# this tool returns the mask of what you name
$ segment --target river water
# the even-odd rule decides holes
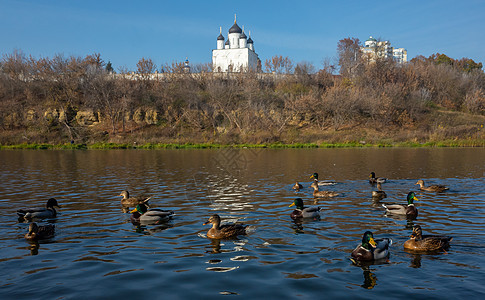
[[[426,149],[393,148],[389,149],[226,149],[210,150],[152,150],[0,151],[0,294],[2,299],[46,299],[183,298],[206,298],[230,296],[246,298],[313,298],[317,297],[383,299],[425,298],[430,299],[478,297],[485,295],[485,202],[485,149],[458,148]],[[56,237],[33,246],[23,238],[29,223],[18,223],[16,212],[19,208],[44,206],[49,197],[55,197],[61,206],[56,219],[39,221],[38,224],[56,223]],[[130,214],[121,210],[119,193],[126,188],[133,196],[150,195],[152,207],[171,209],[177,213],[171,221],[157,225],[137,227],[130,222]],[[365,230],[371,230],[375,237],[390,237],[393,241],[388,261],[358,267],[349,260],[350,253],[360,241]],[[403,244],[408,238],[413,224],[420,224],[424,233],[454,236],[448,252],[416,255],[404,251]],[[201,225],[216,212],[226,221],[250,225],[249,234],[232,240],[210,240],[204,235],[210,227]],[[408,191],[417,191],[419,216],[415,221],[385,215],[381,203],[405,203]],[[320,220],[291,221],[289,206],[296,197],[302,197],[306,205],[319,205],[322,209]],[[310,188],[310,175],[317,171],[322,179],[334,179],[338,184],[324,188],[342,193],[337,198],[314,200]],[[389,198],[373,201],[368,176],[371,171],[390,180],[382,186]],[[445,184],[451,189],[443,193],[419,192],[415,183],[420,178],[428,184]],[[296,180],[306,187],[298,193],[290,189]]]

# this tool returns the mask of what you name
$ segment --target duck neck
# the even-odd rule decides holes
[[[220,226],[220,221],[214,221],[212,224],[212,229],[217,230],[219,230]]]

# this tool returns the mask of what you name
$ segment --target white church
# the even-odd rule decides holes
[[[235,16],[234,25],[229,29],[227,41],[222,34],[222,26],[220,29],[220,34],[217,38],[217,49],[212,50],[212,60],[213,72],[240,72],[259,71],[261,68],[261,63],[254,49],[253,41],[250,36],[250,31],[249,33],[249,39],[242,29],[237,25]]]

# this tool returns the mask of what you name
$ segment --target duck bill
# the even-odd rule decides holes
[[[130,213],[138,212],[137,211],[136,207],[135,209],[131,210]]]
[[[310,179],[314,179],[315,178],[313,174],[312,176],[311,174]]]
[[[415,196],[414,195],[413,200],[419,201],[419,199]]]
[[[211,223],[210,221],[207,221],[203,223],[203,225],[207,225]]]
[[[377,245],[374,239],[371,237],[369,240],[369,244],[371,245],[375,248]]]
[[[295,203],[291,203],[293,204],[289,205],[289,207],[295,206]]]

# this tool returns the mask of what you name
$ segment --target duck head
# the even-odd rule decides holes
[[[217,214],[212,215],[204,224],[203,222],[203,225],[207,225],[212,223],[214,225],[219,226],[219,225],[221,221],[220,216]]]
[[[408,205],[412,205],[414,201],[415,200],[419,201],[419,200],[416,196],[414,192],[413,193],[412,191],[408,193],[407,198]]]
[[[418,240],[422,239],[422,230],[420,226],[421,225],[414,225],[413,230],[413,231],[410,237]]]
[[[133,210],[129,212],[132,213],[137,213],[141,215],[142,215],[147,212],[149,207],[145,204],[144,203],[142,204],[138,204],[134,210],[133,208]]]
[[[300,198],[296,198],[292,204],[290,205],[289,206],[289,207],[296,206],[297,209],[301,210],[305,209],[304,208],[303,200]]]
[[[368,250],[370,250],[377,247],[375,246],[377,245],[373,237],[373,233],[371,231],[367,231],[363,234],[362,243],[362,247]]]
[[[125,190],[123,190],[119,196],[122,196],[124,200],[125,199],[128,199],[129,197],[129,192]]]
[[[369,176],[369,178],[371,178],[375,179],[375,172],[371,172]]]
[[[318,180],[318,173],[312,173],[314,174],[310,176],[310,179]]]
[[[53,208],[54,206],[60,208],[60,206],[55,198],[51,198],[47,201],[46,208]]]

